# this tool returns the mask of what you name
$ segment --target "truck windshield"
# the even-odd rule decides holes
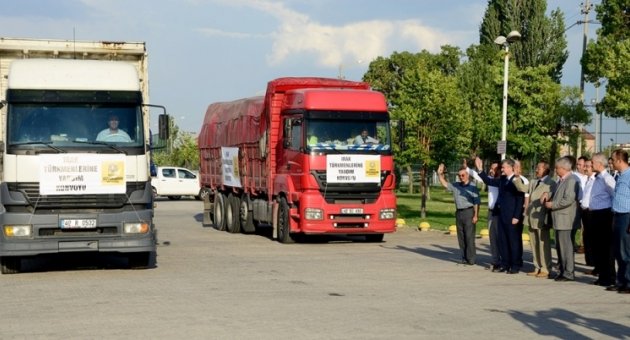
[[[111,149],[111,145],[118,147],[135,147],[142,146],[144,142],[142,112],[138,103],[115,102],[99,103],[84,102],[34,101],[21,101],[15,102],[9,102],[7,117],[7,135],[9,147],[18,147],[27,145],[31,147],[48,147],[52,146],[64,149],[70,147]]]
[[[307,121],[306,134],[306,144],[309,150],[324,150],[385,151],[389,152],[391,149],[389,121],[353,120],[327,119],[312,119]]]

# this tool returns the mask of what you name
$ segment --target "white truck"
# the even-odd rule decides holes
[[[54,253],[113,252],[127,256],[131,268],[146,268],[151,266],[156,248],[156,232],[153,222],[153,201],[149,170],[150,154],[149,109],[148,96],[147,56],[145,43],[72,41],[0,38],[0,200],[0,267],[3,274],[19,273],[23,258]],[[96,138],[108,134],[119,136],[114,138]]]

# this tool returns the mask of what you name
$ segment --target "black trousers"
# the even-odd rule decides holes
[[[595,266],[599,273],[599,281],[603,284],[615,284],[615,269],[612,238],[613,238],[613,227],[612,225],[613,213],[609,207],[608,209],[594,210],[590,210],[591,231],[593,243],[593,251]]]
[[[593,266],[596,271],[600,270],[599,269],[595,261],[594,256],[594,247],[593,230],[593,226],[592,211],[585,209],[581,209],[581,217],[583,229],[582,230],[582,237],[584,249],[585,261],[587,266]]]

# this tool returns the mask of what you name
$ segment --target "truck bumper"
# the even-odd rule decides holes
[[[318,193],[311,195],[303,195],[300,200],[299,208],[292,208],[290,212],[291,216],[291,232],[301,232],[307,234],[375,234],[390,233],[396,230],[395,224],[396,214],[396,197],[392,194],[382,194],[376,202],[370,204],[352,203],[342,203],[328,204]],[[307,219],[306,209],[319,209],[322,213],[322,219],[318,220],[314,219]],[[384,211],[390,212],[391,218],[383,219],[382,215]]]
[[[154,252],[156,248],[156,232],[151,219],[152,211],[147,211],[95,214],[47,215],[36,215],[17,213],[0,213],[0,225],[3,229],[0,238],[0,256],[32,256],[42,254],[46,254],[70,252],[117,252],[121,253],[140,252]],[[95,229],[63,229],[59,227],[59,220],[64,218],[94,218],[98,221]],[[4,225],[32,225],[31,237],[8,237],[4,230]],[[129,222],[141,222],[149,223],[149,231],[142,234],[125,234],[123,224]]]

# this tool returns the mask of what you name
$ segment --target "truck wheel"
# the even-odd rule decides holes
[[[155,187],[152,187],[152,191],[153,199],[157,198],[158,194],[157,195],[157,191]]]
[[[222,231],[226,230],[225,215],[225,211],[226,199],[225,195],[217,191],[215,194],[214,203],[214,211],[213,215],[216,229]]]
[[[4,274],[14,274],[18,273],[21,269],[21,258],[19,257],[1,257],[0,260],[1,273]]]
[[[228,197],[228,203],[226,206],[226,227],[228,232],[232,233],[236,233],[240,232],[241,228],[239,215],[240,205],[240,198],[233,193],[230,193]]]
[[[252,204],[250,199],[248,195],[242,195],[240,202],[240,209],[239,214],[241,226],[241,231],[244,233],[254,233],[256,230],[253,220],[253,213],[250,209]]]
[[[168,199],[173,200],[177,200],[181,199],[181,196],[168,196],[167,195]]]
[[[196,196],[195,197],[196,200],[201,200],[202,202],[205,198],[206,197],[210,195],[210,193],[207,188],[202,188],[201,190],[200,188],[199,194]]]
[[[295,242],[295,239],[290,235],[289,206],[285,197],[281,197],[279,200],[278,214],[277,219],[277,237],[279,242],[286,244]]]
[[[127,255],[128,259],[128,264],[129,268],[134,269],[146,269],[150,267],[151,259],[151,252],[140,252],[138,253],[130,253]]]
[[[368,242],[382,242],[384,238],[384,234],[368,234],[366,235],[365,236],[365,240]]]

